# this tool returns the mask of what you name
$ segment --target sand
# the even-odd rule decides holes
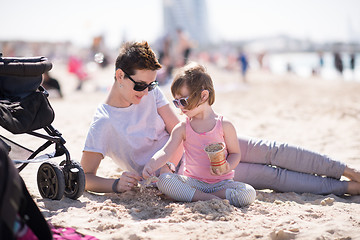
[[[81,233],[93,235],[100,239],[295,239],[360,239],[360,196],[345,196],[286,193],[279,193],[268,190],[257,191],[257,199],[248,207],[238,208],[231,206],[226,200],[188,203],[173,202],[165,198],[155,188],[147,188],[140,194],[140,188],[121,194],[98,194],[86,192],[77,200],[64,198],[58,202],[42,198],[37,190],[36,173],[39,164],[34,163],[27,166],[21,173],[30,192],[46,219],[57,225],[76,228]],[[248,73],[249,84],[242,84],[239,72],[230,72],[211,66],[207,66],[215,81],[216,95],[215,110],[233,122],[239,134],[291,143],[316,151],[321,152],[360,169],[360,83],[344,81],[340,79],[331,81],[318,78],[302,78],[292,75],[275,76],[267,72],[253,70]],[[62,134],[73,159],[80,161],[84,140],[96,106],[106,98],[106,89],[113,81],[112,67],[101,71],[91,73],[92,79],[85,84],[83,91],[75,92],[76,78],[67,74],[63,65],[55,63],[52,73],[61,83],[64,90],[64,99],[49,99],[57,115],[53,124]],[[121,170],[109,159],[104,159],[100,166],[99,174],[106,177],[118,177]],[[39,147],[39,140],[28,141],[28,136],[19,135],[12,138],[23,142],[30,148]],[[170,99],[169,85],[161,87]]]

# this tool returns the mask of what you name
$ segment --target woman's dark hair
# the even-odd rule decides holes
[[[127,42],[122,45],[120,52],[116,60],[115,66],[116,70],[121,69],[127,73],[127,74],[131,75],[135,74],[135,70],[159,70],[162,66],[158,61],[155,54],[146,41],[141,42]]]

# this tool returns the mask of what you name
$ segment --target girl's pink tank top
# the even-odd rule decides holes
[[[219,182],[223,180],[229,179],[233,179],[234,175],[234,170],[224,175],[219,176],[215,175],[211,175],[210,170],[210,161],[204,149],[208,145],[212,143],[219,142],[225,143],[224,139],[224,135],[222,125],[223,116],[218,116],[215,127],[208,132],[200,133],[195,132],[191,127],[189,118],[186,119],[186,139],[184,142],[185,157],[184,166],[184,175],[200,180],[207,183],[214,183]],[[226,158],[228,153],[226,152]]]

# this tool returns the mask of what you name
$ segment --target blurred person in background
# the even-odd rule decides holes
[[[242,50],[241,50],[238,57],[238,62],[240,63],[240,67],[241,71],[242,81],[245,83],[247,83],[247,79],[246,77],[249,66],[249,63],[248,58],[244,51]]]
[[[193,47],[194,47],[194,45],[191,40],[189,36],[180,28],[179,27],[176,31],[177,35],[177,50],[181,58],[179,59],[178,66],[180,66],[180,67],[186,64],[187,64],[190,55]]]
[[[343,62],[341,58],[341,55],[337,52],[335,52],[334,55],[334,64],[336,69],[341,76],[343,73]]]
[[[70,56],[68,60],[68,72],[73,74],[76,76],[78,83],[76,89],[77,91],[82,90],[83,83],[87,80],[88,75],[85,69],[83,62],[80,58],[74,56]]]
[[[355,54],[353,51],[350,55],[350,68],[354,73],[356,64],[354,63],[356,63],[355,58]]]
[[[55,97],[58,97],[63,98],[63,96],[60,85],[57,79],[56,79],[51,76],[50,76],[49,72],[45,72],[43,75],[43,79],[42,86],[47,90],[50,92],[50,97],[54,97],[54,95],[52,95],[52,91],[53,92],[55,93]]]
[[[157,80],[161,86],[165,84],[171,79],[174,66],[174,57],[172,53],[173,42],[170,34],[166,34],[162,37],[156,42],[158,55],[159,55],[158,60],[162,67],[158,72],[157,76]]]

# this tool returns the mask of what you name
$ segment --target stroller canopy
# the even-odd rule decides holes
[[[0,57],[0,97],[7,97],[9,98],[18,97],[22,98],[28,95],[32,92],[37,90],[40,85],[42,81],[42,74],[52,69],[52,64],[47,58],[43,57],[28,57],[24,58],[18,57]]]

